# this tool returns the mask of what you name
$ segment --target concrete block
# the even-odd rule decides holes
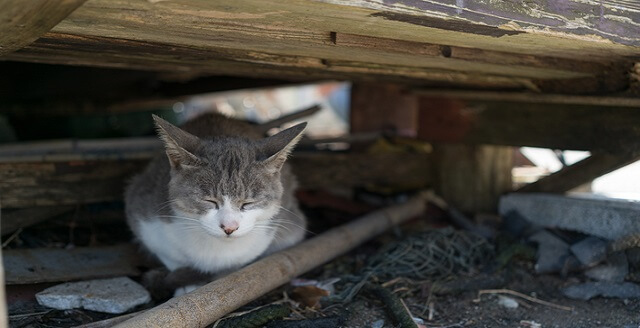
[[[500,216],[506,217],[517,215],[535,224],[550,228],[558,228],[576,231],[610,240],[614,240],[630,234],[640,233],[640,202],[612,199],[590,198],[570,197],[558,195],[535,193],[514,193],[501,197],[499,207]]]
[[[104,279],[67,283],[54,286],[46,289],[35,296],[40,305],[62,310],[77,308],[82,308],[93,311],[117,314],[126,312],[136,306],[149,302],[151,299],[149,294],[145,288],[127,277],[121,277],[117,278]]]

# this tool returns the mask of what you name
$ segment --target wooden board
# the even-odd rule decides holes
[[[54,249],[50,248],[6,250],[2,252],[6,284],[27,284],[49,282],[59,282],[86,279],[114,277],[126,275],[134,276],[140,273],[136,266],[139,262],[136,247],[132,245],[119,245],[121,246],[97,247],[86,247],[70,249]]]
[[[38,206],[71,205],[108,201],[121,201],[127,179],[144,168],[147,159],[115,160],[94,160],[0,163],[0,198],[3,208],[20,208]],[[406,190],[418,189],[428,186],[431,179],[429,172],[429,156],[425,154],[396,153],[374,154],[358,153],[354,154],[326,153],[296,153],[290,160],[301,187],[306,188],[360,187],[369,186],[385,187]],[[390,172],[388,167],[395,167]]]
[[[640,15],[636,5],[625,1],[608,1],[600,5],[576,0],[564,0],[561,5],[552,6],[541,0],[526,2],[466,2],[406,0],[392,1],[293,0],[284,2],[255,0],[223,1],[182,0],[163,1],[90,0],[33,44],[3,58],[23,61],[230,75],[272,77],[304,80],[330,78],[407,83],[417,85],[477,88],[521,89],[578,93],[621,91],[628,87],[627,73],[633,61],[640,57],[638,30]]]
[[[31,0],[29,1],[4,1],[0,2],[0,57],[19,49],[29,44],[51,29],[87,0],[67,0],[63,1],[49,0]]]
[[[640,150],[640,132],[637,128],[640,124],[640,108],[629,106],[623,107],[559,104],[503,102],[489,101],[464,101],[447,98],[421,98],[418,137],[429,141],[440,142],[524,146],[574,150],[593,150],[614,153],[623,153]]]

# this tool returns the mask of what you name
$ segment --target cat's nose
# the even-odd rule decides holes
[[[239,227],[237,223],[231,223],[231,224],[224,225],[226,224],[220,224],[220,228],[228,235],[230,235],[237,230],[238,230]]]

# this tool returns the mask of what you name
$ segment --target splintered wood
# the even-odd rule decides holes
[[[190,293],[170,300],[115,327],[204,327],[228,313],[289,281],[293,278],[350,250],[367,240],[391,227],[418,215],[424,211],[428,197],[426,193],[422,193],[403,204],[390,207],[369,214],[349,223],[331,230],[291,248],[269,256],[231,274],[206,285]]]

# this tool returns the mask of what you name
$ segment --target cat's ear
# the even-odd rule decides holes
[[[164,144],[168,159],[172,168],[180,168],[188,166],[195,166],[201,164],[201,160],[191,153],[199,144],[199,139],[195,136],[186,132],[157,116],[152,114],[156,127],[157,132]]]
[[[272,173],[276,173],[279,172],[293,148],[302,137],[302,133],[308,123],[304,122],[287,129],[267,138],[261,140],[261,145],[260,154],[258,159],[262,161],[267,169]]]

